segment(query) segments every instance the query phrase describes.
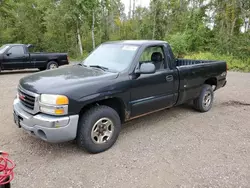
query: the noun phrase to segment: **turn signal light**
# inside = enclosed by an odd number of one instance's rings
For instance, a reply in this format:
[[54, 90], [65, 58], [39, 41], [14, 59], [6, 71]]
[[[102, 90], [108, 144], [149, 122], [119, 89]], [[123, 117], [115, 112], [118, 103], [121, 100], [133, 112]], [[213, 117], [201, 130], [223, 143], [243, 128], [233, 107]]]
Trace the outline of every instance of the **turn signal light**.
[[59, 105], [65, 105], [69, 104], [69, 101], [67, 97], [65, 96], [58, 96], [56, 100], [56, 104]]
[[60, 115], [64, 114], [64, 109], [55, 109], [55, 113], [56, 115]]

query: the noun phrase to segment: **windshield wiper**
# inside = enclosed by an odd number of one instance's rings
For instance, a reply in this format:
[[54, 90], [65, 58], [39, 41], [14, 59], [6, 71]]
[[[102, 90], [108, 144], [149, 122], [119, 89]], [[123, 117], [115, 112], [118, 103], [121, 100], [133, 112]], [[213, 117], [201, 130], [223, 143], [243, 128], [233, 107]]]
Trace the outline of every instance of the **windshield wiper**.
[[97, 65], [90, 65], [89, 67], [97, 68], [101, 69], [105, 71], [108, 71], [110, 69], [108, 68], [103, 66]]

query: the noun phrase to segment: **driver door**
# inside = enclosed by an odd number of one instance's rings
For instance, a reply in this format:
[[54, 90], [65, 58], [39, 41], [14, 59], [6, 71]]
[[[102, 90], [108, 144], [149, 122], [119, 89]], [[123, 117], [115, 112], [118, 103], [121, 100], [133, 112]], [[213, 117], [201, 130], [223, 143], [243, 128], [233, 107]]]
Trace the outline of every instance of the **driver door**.
[[6, 53], [3, 58], [3, 65], [4, 69], [23, 69], [24, 67], [24, 62], [27, 61], [27, 56], [25, 54], [23, 46], [19, 45], [15, 46], [12, 46]]
[[[156, 68], [156, 72], [152, 74], [142, 74], [138, 77], [132, 80], [131, 97], [131, 118], [138, 116], [165, 108], [170, 107], [174, 105], [174, 80], [173, 71], [169, 69], [166, 60], [163, 46], [155, 46], [151, 47], [147, 47], [141, 55], [139, 63], [146, 63], [151, 62], [155, 64]], [[160, 61], [155, 61], [155, 54], [159, 56], [158, 60]]]

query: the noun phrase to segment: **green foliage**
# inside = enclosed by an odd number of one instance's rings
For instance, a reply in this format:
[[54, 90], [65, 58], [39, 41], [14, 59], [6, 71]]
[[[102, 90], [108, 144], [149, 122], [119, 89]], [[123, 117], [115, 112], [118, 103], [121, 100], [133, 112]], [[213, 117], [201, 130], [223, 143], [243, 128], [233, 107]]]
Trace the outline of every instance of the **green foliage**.
[[146, 49], [142, 54], [139, 61], [142, 62], [150, 62], [151, 60], [152, 54], [155, 52], [161, 52], [159, 53], [163, 54], [163, 51], [161, 47], [150, 47]]
[[202, 52], [200, 53], [195, 53], [188, 55], [185, 56], [185, 58], [190, 59], [210, 60], [217, 60], [226, 61], [229, 69], [232, 70], [237, 71], [241, 71], [250, 72], [250, 57], [244, 59], [240, 59], [231, 55], [223, 55], [215, 54], [208, 52]]
[[[31, 0], [0, 0], [0, 45], [7, 43], [33, 43], [36, 51], [61, 52], [68, 52], [71, 58], [76, 58], [85, 55], [93, 50], [93, 46], [97, 46], [101, 43], [110, 40], [141, 39], [151, 39], [164, 40], [168, 41], [173, 48], [176, 56], [181, 57], [191, 53], [204, 52], [210, 52], [210, 54], [223, 54], [219, 58], [224, 58], [228, 60], [231, 68], [239, 70], [243, 69], [247, 70], [247, 63], [250, 56], [250, 29], [246, 31], [245, 18], [250, 17], [250, 0], [229, 0], [225, 1], [217, 0], [151, 0], [149, 7], [136, 7], [135, 10], [130, 10], [132, 16], [130, 17], [124, 13], [124, 6], [120, 0]], [[83, 49], [83, 54], [81, 55], [81, 50], [80, 45]]]
[[189, 41], [190, 36], [185, 33], [179, 33], [178, 31], [178, 33], [171, 35], [168, 37], [166, 39], [171, 46], [174, 53], [176, 57], [183, 57], [188, 51], [190, 46]]
[[71, 62], [82, 62], [90, 53], [86, 51], [83, 51], [83, 55], [79, 56], [81, 55], [75, 57], [71, 57], [69, 58]]

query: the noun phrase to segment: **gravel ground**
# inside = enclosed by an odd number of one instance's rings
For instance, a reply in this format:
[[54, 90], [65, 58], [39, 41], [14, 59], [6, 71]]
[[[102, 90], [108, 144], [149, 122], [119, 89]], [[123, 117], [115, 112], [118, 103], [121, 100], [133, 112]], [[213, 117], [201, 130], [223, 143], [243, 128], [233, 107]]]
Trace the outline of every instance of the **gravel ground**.
[[78, 149], [73, 142], [60, 144], [49, 144], [31, 137], [21, 129], [16, 128], [12, 119], [12, 103], [16, 92], [16, 88], [19, 78], [34, 72], [30, 71], [2, 73], [0, 77], [1, 98], [0, 107], [0, 149], [8, 151], [17, 165], [15, 171], [16, 175], [12, 185], [18, 188], [50, 188], [59, 187], [63, 188], [78, 187], [110, 187], [114, 188], [143, 187], [181, 187], [185, 188], [192, 187], [250, 187], [250, 74], [230, 72], [228, 76], [228, 83], [226, 87], [216, 92], [214, 105], [210, 112], [202, 114], [194, 111], [187, 105], [174, 108], [160, 112], [132, 121], [124, 126], [116, 144], [109, 151], [95, 155], [90, 155]]

